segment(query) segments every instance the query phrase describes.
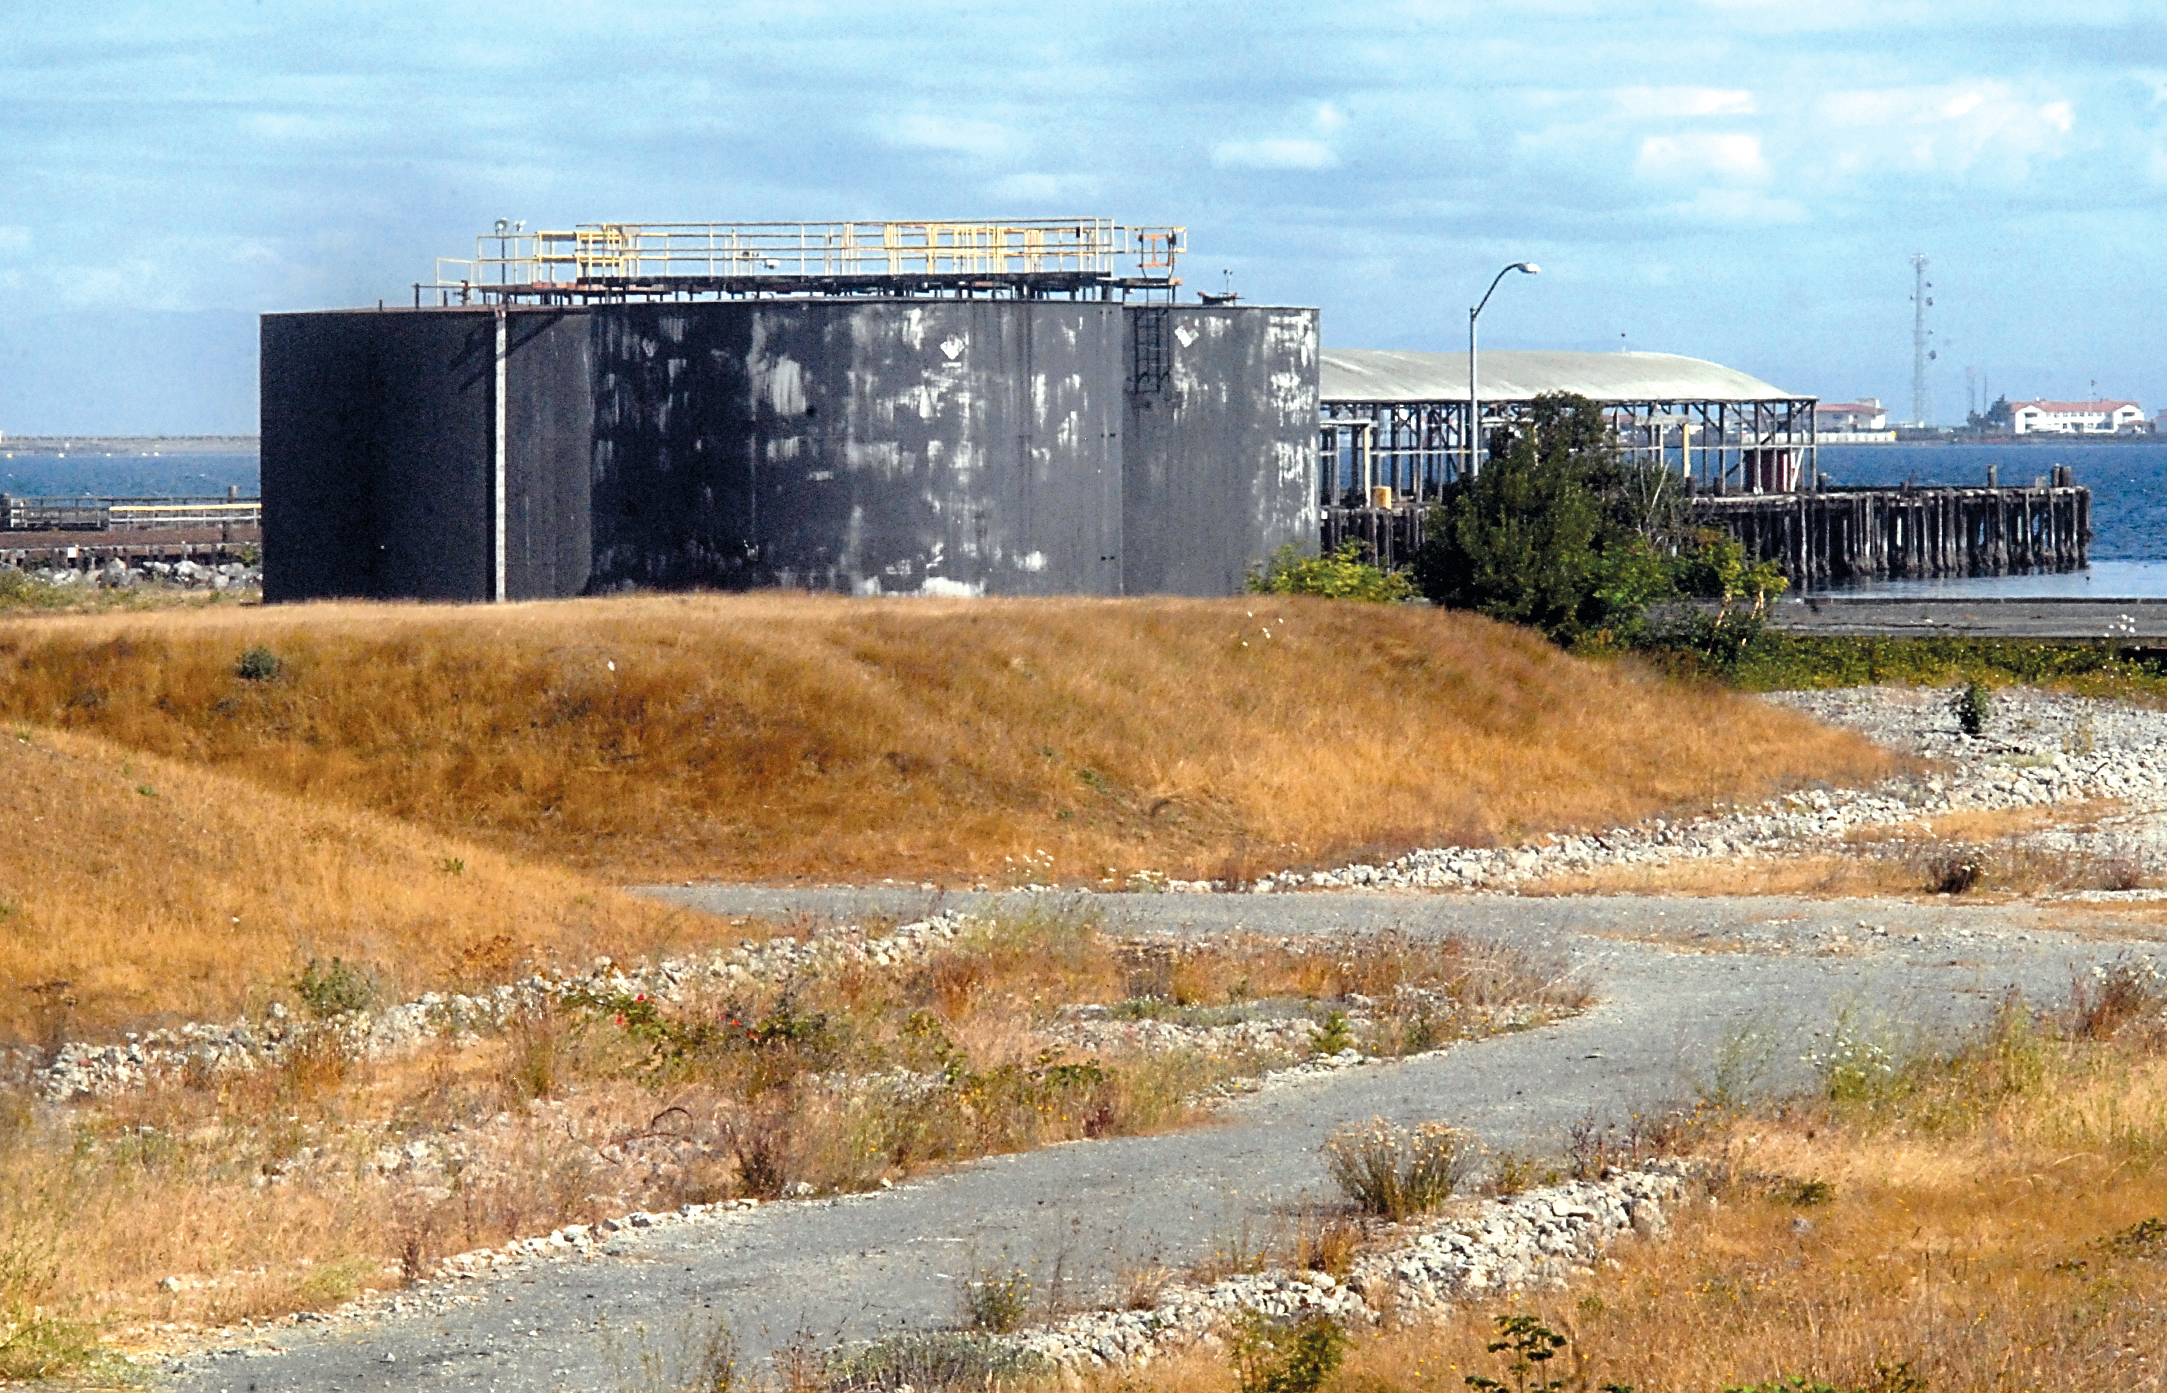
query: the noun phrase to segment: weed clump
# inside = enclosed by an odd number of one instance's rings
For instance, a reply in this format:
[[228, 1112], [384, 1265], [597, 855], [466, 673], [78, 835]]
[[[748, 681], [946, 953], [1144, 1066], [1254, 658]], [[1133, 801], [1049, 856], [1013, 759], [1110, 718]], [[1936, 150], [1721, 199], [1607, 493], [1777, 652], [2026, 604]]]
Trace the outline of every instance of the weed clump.
[[998, 1334], [1007, 1334], [1021, 1327], [1028, 1316], [1033, 1284], [1022, 1268], [1011, 1266], [983, 1268], [977, 1276], [962, 1283], [959, 1295], [960, 1316], [966, 1328]]
[[1370, 562], [1366, 545], [1350, 539], [1329, 555], [1304, 557], [1293, 543], [1282, 547], [1268, 564], [1252, 571], [1246, 585], [1252, 593], [1315, 596], [1381, 603], [1398, 603], [1416, 598], [1413, 584], [1405, 573], [1386, 570]]
[[1231, 1352], [1240, 1393], [1315, 1393], [1341, 1365], [1348, 1336], [1332, 1318], [1318, 1314], [1296, 1321], [1282, 1321], [1252, 1313], [1238, 1325]]
[[241, 656], [234, 668], [236, 676], [247, 681], [270, 681], [279, 677], [283, 669], [283, 662], [272, 649], [263, 645], [249, 647]]
[[983, 1389], [1007, 1385], [1044, 1375], [1047, 1365], [1042, 1358], [984, 1334], [938, 1331], [894, 1336], [867, 1344], [827, 1363], [820, 1381], [830, 1393], [888, 1393], [892, 1390]]
[[1991, 690], [1975, 678], [1967, 683], [1953, 703], [1953, 711], [1964, 734], [1972, 738], [1980, 738], [1992, 714]]
[[1451, 1197], [1475, 1160], [1473, 1143], [1465, 1133], [1440, 1123], [1427, 1123], [1410, 1130], [1376, 1117], [1368, 1124], [1335, 1132], [1322, 1147], [1327, 1169], [1344, 1194], [1364, 1212], [1394, 1221], [1429, 1210]]
[[312, 1016], [323, 1019], [365, 1011], [376, 1001], [378, 992], [374, 975], [361, 967], [334, 956], [327, 966], [311, 957], [292, 985]]

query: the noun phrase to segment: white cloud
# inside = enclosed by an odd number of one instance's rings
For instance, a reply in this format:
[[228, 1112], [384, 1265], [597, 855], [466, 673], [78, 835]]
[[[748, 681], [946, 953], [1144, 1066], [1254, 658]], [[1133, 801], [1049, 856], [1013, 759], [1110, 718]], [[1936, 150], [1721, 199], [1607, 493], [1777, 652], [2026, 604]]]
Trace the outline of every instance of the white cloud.
[[1768, 172], [1759, 137], [1747, 133], [1697, 135], [1649, 136], [1642, 141], [1636, 166], [1643, 174], [1661, 176], [1715, 176], [1731, 178], [1764, 178]]
[[19, 225], [0, 224], [0, 255], [14, 255], [28, 252], [32, 245], [32, 236], [29, 228]]
[[1758, 191], [1743, 189], [1704, 189], [1691, 201], [1673, 206], [1669, 211], [1681, 221], [1697, 226], [1720, 224], [1735, 226], [1762, 226], [1797, 224], [1809, 220], [1806, 208], [1796, 200], [1768, 196]]
[[1330, 168], [1338, 163], [1336, 153], [1324, 142], [1312, 139], [1268, 138], [1258, 140], [1223, 142], [1213, 146], [1212, 163], [1224, 167], [1294, 170], [1312, 170]]
[[1024, 173], [1003, 177], [991, 186], [992, 195], [999, 200], [1042, 205], [1068, 200], [1089, 200], [1098, 197], [1103, 181], [1094, 176], [1070, 174]]
[[1692, 87], [1639, 87], [1618, 90], [1612, 94], [1621, 112], [1631, 118], [1683, 118], [1723, 115], [1753, 115], [1757, 109], [1753, 92], [1747, 90]]
[[2045, 99], [2004, 82], [1979, 82], [1932, 87], [1842, 91], [1823, 97], [1812, 112], [1829, 165], [1840, 172], [1859, 173], [1877, 169], [1962, 174], [1981, 169], [2021, 180], [2036, 159], [2058, 156], [2077, 122], [2075, 103], [2065, 99]]
[[880, 122], [877, 127], [881, 139], [893, 146], [946, 152], [988, 159], [999, 158], [1021, 153], [1027, 143], [1022, 135], [1009, 126], [999, 122], [918, 114], [912, 114]]

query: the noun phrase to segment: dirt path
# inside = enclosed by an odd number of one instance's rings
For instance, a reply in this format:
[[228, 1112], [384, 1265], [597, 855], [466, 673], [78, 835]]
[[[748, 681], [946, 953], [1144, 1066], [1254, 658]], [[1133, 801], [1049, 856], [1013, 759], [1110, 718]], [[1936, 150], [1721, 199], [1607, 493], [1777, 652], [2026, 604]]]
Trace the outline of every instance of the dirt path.
[[[985, 1162], [873, 1195], [789, 1204], [641, 1232], [613, 1242], [614, 1256], [538, 1264], [518, 1274], [456, 1284], [465, 1303], [434, 1302], [377, 1320], [276, 1328], [273, 1351], [193, 1358], [167, 1375], [181, 1389], [605, 1389], [638, 1386], [638, 1325], [652, 1346], [671, 1346], [695, 1322], [724, 1317], [752, 1356], [767, 1355], [802, 1333], [819, 1343], [952, 1320], [961, 1276], [1007, 1257], [1049, 1280], [1056, 1261], [1074, 1292], [1108, 1288], [1140, 1263], [1187, 1264], [1243, 1230], [1263, 1237], [1290, 1206], [1329, 1195], [1316, 1152], [1332, 1128], [1380, 1114], [1408, 1122], [1441, 1118], [1473, 1129], [1494, 1147], [1557, 1149], [1567, 1127], [1590, 1114], [1613, 1119], [1689, 1095], [1721, 1065], [1759, 1058], [1796, 1077], [1801, 1053], [1847, 1002], [1917, 1029], [1980, 1016], [2009, 985], [2051, 998], [2081, 966], [2130, 950], [2167, 957], [2160, 946], [2064, 932], [2031, 907], [1920, 906], [1887, 901], [1588, 899], [1333, 894], [1260, 896], [1101, 896], [1097, 902], [1117, 924], [1142, 928], [1319, 933], [1398, 926], [1417, 932], [1475, 931], [1558, 952], [1598, 989], [1598, 1006], [1556, 1026], [1282, 1086], [1240, 1101], [1221, 1125], [1169, 1136], [1071, 1144]], [[656, 892], [715, 912], [920, 913], [933, 897], [917, 891], [705, 890]], [[984, 901], [964, 895], [944, 907], [971, 908]]]

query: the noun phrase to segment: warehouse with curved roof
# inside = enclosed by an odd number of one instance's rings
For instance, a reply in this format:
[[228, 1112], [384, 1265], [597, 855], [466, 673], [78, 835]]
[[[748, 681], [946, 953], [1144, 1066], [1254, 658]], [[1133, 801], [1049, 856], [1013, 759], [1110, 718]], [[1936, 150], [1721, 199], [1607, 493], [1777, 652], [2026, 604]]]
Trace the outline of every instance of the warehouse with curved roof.
[[[1597, 353], [1548, 350], [1491, 350], [1480, 353], [1471, 396], [1468, 354], [1328, 348], [1318, 354], [1323, 432], [1323, 503], [1416, 500], [1434, 496], [1496, 447], [1500, 435], [1541, 395], [1572, 392], [1601, 404], [1629, 458], [1677, 469], [1696, 491], [1715, 494], [1789, 492], [1816, 478], [1813, 397], [1784, 390], [1730, 367], [1681, 355], [1644, 352]], [[1480, 401], [1480, 430], [1469, 431], [1470, 400]]]

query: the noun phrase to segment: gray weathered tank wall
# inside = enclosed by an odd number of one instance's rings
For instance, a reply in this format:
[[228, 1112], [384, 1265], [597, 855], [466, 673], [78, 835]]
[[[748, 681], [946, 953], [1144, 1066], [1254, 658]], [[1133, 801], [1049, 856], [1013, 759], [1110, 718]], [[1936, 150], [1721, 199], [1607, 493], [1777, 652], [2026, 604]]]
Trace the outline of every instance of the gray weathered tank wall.
[[[476, 600], [490, 598], [493, 578], [492, 511], [496, 324], [493, 310], [266, 314], [261, 327], [261, 448], [266, 601], [343, 597]], [[586, 500], [592, 414], [590, 329], [583, 314], [562, 311], [512, 311], [507, 326], [506, 580], [509, 599], [580, 594], [587, 582]]]
[[[865, 593], [1000, 594], [1234, 593], [1247, 567], [1287, 541], [1315, 545], [1316, 312], [1178, 306], [1165, 390], [1149, 400], [1135, 391], [1133, 306], [1079, 302], [810, 300], [665, 303], [508, 311], [506, 575], [510, 599], [566, 596], [626, 586], [795, 586]], [[481, 308], [265, 315], [262, 360], [267, 599], [338, 597], [485, 599], [490, 594], [495, 310]]]
[[1163, 314], [1164, 381], [1151, 374], [1129, 395], [1123, 502], [1124, 582], [1126, 593], [1213, 596], [1240, 592], [1250, 568], [1289, 543], [1313, 555], [1320, 532], [1315, 472], [1318, 453], [1318, 315], [1315, 309], [1176, 305], [1168, 307], [1130, 306], [1125, 365], [1131, 383], [1138, 383], [1138, 340], [1153, 331], [1140, 317]]
[[816, 300], [632, 305], [596, 311], [596, 409], [593, 461], [594, 585], [794, 586], [859, 593], [1114, 594], [1121, 589], [1120, 306], [1061, 302]]

